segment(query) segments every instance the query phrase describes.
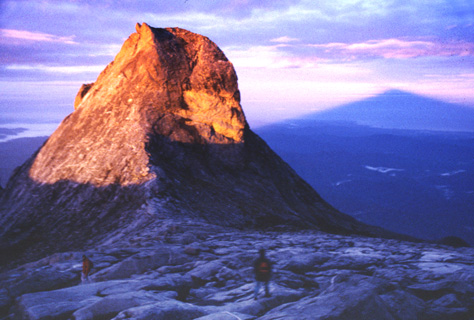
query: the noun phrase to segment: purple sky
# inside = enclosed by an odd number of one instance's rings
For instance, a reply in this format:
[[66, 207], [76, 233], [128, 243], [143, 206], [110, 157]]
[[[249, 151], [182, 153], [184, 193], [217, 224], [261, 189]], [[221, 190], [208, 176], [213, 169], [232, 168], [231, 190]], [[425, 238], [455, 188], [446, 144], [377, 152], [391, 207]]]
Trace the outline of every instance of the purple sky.
[[378, 94], [389, 89], [395, 88], [474, 107], [474, 7], [471, 0], [395, 0], [391, 1], [355, 0], [279, 0], [257, 1], [253, 0], [215, 1], [191, 0], [66, 1], [44, 0], [38, 1], [0, 0], [0, 126], [5, 127], [34, 122], [56, 126], [62, 118], [73, 110], [73, 100], [81, 84], [94, 81], [107, 64], [112, 61], [126, 38], [133, 33], [137, 22], [145, 22], [154, 27], [180, 27], [207, 36], [219, 46], [233, 63], [238, 74], [243, 107], [251, 126], [255, 126], [324, 109]]

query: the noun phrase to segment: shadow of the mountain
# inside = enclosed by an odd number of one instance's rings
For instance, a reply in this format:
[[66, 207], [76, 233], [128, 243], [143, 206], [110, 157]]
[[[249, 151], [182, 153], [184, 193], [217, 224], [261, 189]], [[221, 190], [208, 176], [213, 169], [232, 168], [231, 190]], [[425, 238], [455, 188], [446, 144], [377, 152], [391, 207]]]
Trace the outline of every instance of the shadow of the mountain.
[[304, 119], [328, 121], [343, 121], [380, 128], [415, 130], [450, 131], [463, 131], [474, 132], [474, 108], [430, 98], [407, 92], [398, 90], [390, 90], [377, 96], [354, 102], [330, 109], [308, 115]]

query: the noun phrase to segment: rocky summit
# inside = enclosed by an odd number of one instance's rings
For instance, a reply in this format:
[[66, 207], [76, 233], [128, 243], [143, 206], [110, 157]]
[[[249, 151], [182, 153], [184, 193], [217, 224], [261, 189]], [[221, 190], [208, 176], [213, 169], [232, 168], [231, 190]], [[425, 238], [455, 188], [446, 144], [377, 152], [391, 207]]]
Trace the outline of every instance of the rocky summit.
[[126, 41], [118, 54], [93, 83], [83, 85], [75, 98], [75, 111], [67, 117], [39, 150], [22, 166], [16, 170], [2, 194], [0, 213], [0, 248], [6, 265], [16, 260], [27, 261], [58, 251], [86, 248], [127, 226], [142, 229], [157, 220], [165, 218], [183, 219], [188, 218], [220, 225], [241, 228], [265, 228], [281, 225], [350, 234], [389, 234], [363, 224], [331, 207], [257, 136], [251, 131], [243, 113], [235, 70], [222, 51], [206, 37], [178, 28], [157, 29], [144, 24], [136, 25], [136, 31]]

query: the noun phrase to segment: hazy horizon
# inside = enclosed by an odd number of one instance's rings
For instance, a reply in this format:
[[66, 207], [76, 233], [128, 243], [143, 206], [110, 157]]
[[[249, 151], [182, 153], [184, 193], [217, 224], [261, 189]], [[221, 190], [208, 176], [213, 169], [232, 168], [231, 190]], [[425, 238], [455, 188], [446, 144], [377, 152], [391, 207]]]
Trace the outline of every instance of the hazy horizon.
[[[73, 102], [74, 94], [71, 99], [71, 104], [67, 103], [67, 91], [62, 98], [62, 103], [47, 105], [47, 102], [34, 102], [23, 101], [23, 104], [17, 104], [13, 109], [8, 105], [0, 103], [1, 116], [0, 117], [0, 143], [19, 138], [47, 136], [51, 135], [67, 115], [74, 111]], [[344, 103], [324, 107], [307, 104], [294, 110], [292, 104], [280, 103], [266, 103], [259, 101], [242, 102], [242, 106], [248, 122], [252, 129], [266, 126], [294, 119], [302, 119], [313, 116], [316, 114], [334, 110], [365, 102], [382, 97], [388, 93], [396, 91], [394, 90], [389, 90], [380, 94], [356, 99], [358, 97], [351, 96], [356, 100], [350, 100]], [[464, 107], [474, 112], [474, 106], [458, 104], [451, 104], [457, 106]], [[401, 93], [411, 94], [415, 97], [426, 98], [406, 91], [401, 91]], [[270, 111], [274, 115], [270, 120], [265, 117]], [[448, 105], [449, 101], [435, 100]], [[245, 107], [250, 104], [249, 108]]]

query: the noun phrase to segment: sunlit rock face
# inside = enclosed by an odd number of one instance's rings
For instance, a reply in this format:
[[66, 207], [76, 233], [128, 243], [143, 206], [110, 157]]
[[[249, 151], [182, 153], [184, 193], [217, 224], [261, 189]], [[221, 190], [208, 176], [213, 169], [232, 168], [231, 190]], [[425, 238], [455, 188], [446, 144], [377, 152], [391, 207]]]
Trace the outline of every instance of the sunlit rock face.
[[144, 24], [137, 26], [137, 32], [130, 36], [115, 59], [99, 76], [95, 83], [82, 85], [76, 98], [74, 112], [65, 119], [40, 150], [15, 171], [0, 199], [0, 254], [6, 262], [16, 259], [28, 260], [59, 250], [83, 249], [117, 233], [124, 237], [130, 232], [145, 229], [160, 219], [190, 220], [243, 229], [272, 227], [280, 225], [342, 233], [388, 235], [384, 231], [364, 225], [330, 206], [249, 128], [241, 108], [236, 72], [220, 49], [207, 38], [181, 29], [156, 29]]
[[206, 37], [179, 28], [167, 29], [154, 29], [145, 24], [137, 24], [135, 33], [130, 36], [115, 59], [99, 76], [95, 83], [82, 86], [75, 100], [75, 110], [59, 127], [38, 154], [30, 170], [30, 178], [41, 183], [53, 183], [63, 180], [102, 186], [118, 183], [122, 185], [140, 184], [156, 177], [155, 173], [149, 170], [149, 156], [145, 147], [151, 135], [164, 135], [172, 141], [196, 144], [234, 144], [243, 142], [246, 122], [241, 106], [236, 74], [232, 65], [218, 47]]

